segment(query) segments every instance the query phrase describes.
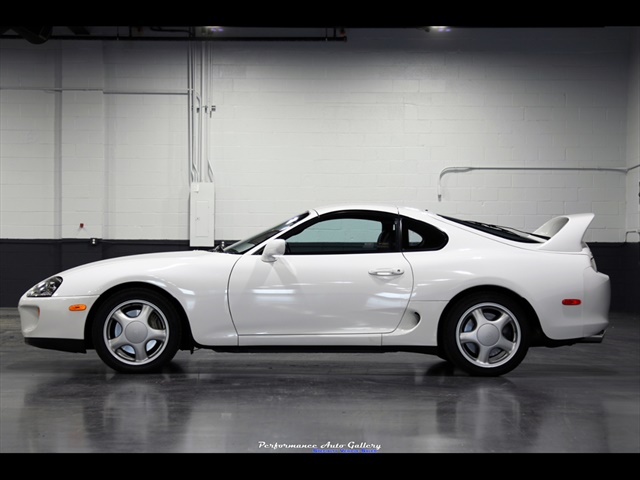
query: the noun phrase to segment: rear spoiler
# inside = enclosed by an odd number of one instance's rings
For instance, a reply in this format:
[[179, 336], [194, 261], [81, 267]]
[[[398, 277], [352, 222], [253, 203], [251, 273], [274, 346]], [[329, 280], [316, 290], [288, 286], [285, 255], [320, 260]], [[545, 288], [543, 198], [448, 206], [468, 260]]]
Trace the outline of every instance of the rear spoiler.
[[593, 213], [584, 213], [582, 214], [574, 214], [555, 217], [544, 224], [532, 233], [550, 238], [539, 247], [540, 250], [564, 252], [580, 252], [583, 248], [583, 239], [586, 231], [595, 216]]

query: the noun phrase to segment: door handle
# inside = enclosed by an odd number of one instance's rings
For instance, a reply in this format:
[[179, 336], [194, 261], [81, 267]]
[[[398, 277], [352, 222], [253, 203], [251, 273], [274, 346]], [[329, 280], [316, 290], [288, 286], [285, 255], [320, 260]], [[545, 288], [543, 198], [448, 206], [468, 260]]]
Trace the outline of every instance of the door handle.
[[400, 268], [382, 268], [380, 269], [373, 269], [368, 272], [370, 275], [381, 276], [396, 276], [404, 274], [404, 270]]

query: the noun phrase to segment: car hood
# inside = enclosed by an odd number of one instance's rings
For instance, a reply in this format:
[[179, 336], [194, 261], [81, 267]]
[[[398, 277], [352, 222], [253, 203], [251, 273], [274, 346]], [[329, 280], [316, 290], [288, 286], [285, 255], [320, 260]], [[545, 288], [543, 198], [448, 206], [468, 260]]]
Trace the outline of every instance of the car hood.
[[113, 258], [83, 265], [66, 270], [59, 274], [64, 280], [54, 296], [69, 296], [98, 295], [117, 285], [130, 282], [148, 283], [170, 290], [188, 288], [205, 288], [214, 278], [227, 277], [233, 266], [240, 257], [235, 255], [198, 250], [200, 251], [186, 251], [143, 254]]
[[201, 259], [209, 255], [213, 252], [198, 250], [192, 251], [177, 251], [128, 255], [88, 263], [71, 268], [59, 273], [62, 275], [98, 268], [111, 267], [118, 265], [145, 265], [149, 264], [158, 265], [165, 265], [183, 261], [191, 261], [195, 259]]

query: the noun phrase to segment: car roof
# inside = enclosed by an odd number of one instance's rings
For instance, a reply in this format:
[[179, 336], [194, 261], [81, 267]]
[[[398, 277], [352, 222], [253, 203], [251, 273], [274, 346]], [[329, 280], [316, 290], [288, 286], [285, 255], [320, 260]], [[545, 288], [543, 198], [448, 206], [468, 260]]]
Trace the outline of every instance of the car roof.
[[320, 215], [335, 212], [353, 210], [367, 210], [398, 214], [398, 207], [390, 205], [378, 204], [362, 204], [339, 204], [322, 206], [313, 209]]
[[314, 211], [319, 215], [335, 212], [343, 211], [356, 210], [378, 211], [388, 213], [398, 214], [398, 213], [411, 216], [418, 215], [424, 215], [433, 216], [433, 213], [414, 207], [400, 206], [388, 204], [362, 203], [360, 204], [334, 204], [317, 207], [312, 209]]
[[438, 215], [430, 211], [414, 207], [402, 206], [387, 204], [363, 203], [361, 204], [338, 204], [321, 206], [310, 210], [320, 215], [336, 212], [347, 211], [351, 210], [356, 211], [374, 211], [394, 214], [398, 214], [422, 220], [426, 220], [427, 218], [434, 219], [439, 219]]

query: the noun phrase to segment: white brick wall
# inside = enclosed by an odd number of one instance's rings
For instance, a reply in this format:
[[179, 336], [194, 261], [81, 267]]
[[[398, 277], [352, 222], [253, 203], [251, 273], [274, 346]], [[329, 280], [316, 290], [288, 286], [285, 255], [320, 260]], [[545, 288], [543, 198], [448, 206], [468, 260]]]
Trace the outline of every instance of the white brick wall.
[[[627, 132], [627, 167], [632, 168], [640, 163], [640, 29], [636, 29], [633, 36], [629, 77], [630, 78], [628, 100], [631, 107], [628, 109]], [[640, 168], [633, 168], [626, 177], [626, 226], [625, 239], [629, 241], [640, 241]]]
[[[54, 119], [54, 95], [43, 91], [1, 91], [0, 92], [0, 238], [55, 238], [55, 199], [56, 190], [53, 180], [55, 176]], [[11, 70], [6, 64], [11, 60], [5, 56], [4, 50], [0, 50], [0, 71], [3, 79], [14, 80], [6, 71]], [[30, 78], [23, 83], [32, 83]]]
[[[598, 214], [586, 238], [590, 241], [624, 241], [626, 230], [638, 228], [638, 168], [626, 174], [593, 168], [628, 168], [638, 163], [639, 67], [638, 29], [600, 29], [460, 30], [447, 36], [413, 30], [352, 30], [347, 43], [225, 42], [211, 44], [211, 99], [217, 109], [205, 125], [209, 134], [209, 155], [216, 182], [216, 239], [238, 239], [312, 206], [340, 202], [392, 202], [524, 228], [534, 228], [554, 215], [586, 211]], [[178, 42], [50, 42], [36, 46], [20, 41], [0, 41], [0, 238], [33, 238], [188, 239], [189, 193], [187, 74], [187, 43]], [[453, 166], [506, 167], [510, 170], [477, 170], [441, 175], [443, 168]], [[535, 170], [531, 167], [585, 168], [581, 171]], [[45, 91], [58, 86], [63, 92]]]

